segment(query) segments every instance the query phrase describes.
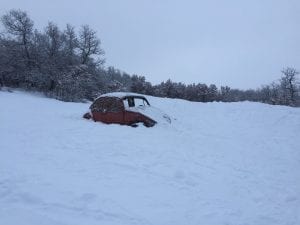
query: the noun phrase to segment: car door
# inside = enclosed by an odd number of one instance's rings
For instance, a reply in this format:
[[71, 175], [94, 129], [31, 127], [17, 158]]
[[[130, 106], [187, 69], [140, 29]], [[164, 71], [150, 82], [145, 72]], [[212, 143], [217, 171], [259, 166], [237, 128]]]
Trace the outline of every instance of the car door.
[[102, 97], [98, 99], [91, 105], [90, 109], [91, 109], [94, 121], [100, 121], [106, 123], [118, 123], [123, 124], [124, 122], [124, 107], [122, 102], [121, 99], [113, 97]]
[[123, 104], [125, 109], [124, 114], [124, 118], [125, 124], [129, 125], [140, 122], [143, 122], [141, 117], [143, 116], [137, 111], [135, 111], [136, 101], [135, 103], [135, 98], [131, 96], [124, 98], [123, 100]]
[[111, 101], [107, 105], [106, 110], [103, 116], [104, 116], [104, 121], [105, 119], [106, 123], [113, 123], [124, 124], [124, 108], [122, 100], [118, 98], [111, 98]]

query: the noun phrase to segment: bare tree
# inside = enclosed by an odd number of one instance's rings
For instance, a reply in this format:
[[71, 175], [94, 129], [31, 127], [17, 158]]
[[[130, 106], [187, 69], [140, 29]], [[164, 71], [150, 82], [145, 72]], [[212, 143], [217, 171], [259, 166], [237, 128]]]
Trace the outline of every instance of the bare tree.
[[208, 94], [207, 98], [208, 96], [208, 101], [216, 101], [218, 97], [218, 89], [216, 85], [215, 84], [211, 84], [208, 88]]
[[7, 32], [11, 35], [15, 37], [16, 37], [17, 41], [21, 43], [28, 66], [30, 66], [30, 56], [29, 47], [33, 29], [33, 22], [29, 17], [26, 12], [19, 10], [10, 10], [9, 12], [1, 17], [1, 20]]
[[295, 106], [297, 95], [297, 76], [299, 73], [296, 69], [292, 68], [285, 68], [287, 69], [283, 69], [282, 72], [283, 76], [282, 76], [280, 81], [282, 92], [282, 97], [285, 105]]
[[[83, 64], [87, 64], [91, 59], [91, 57], [92, 55], [96, 55], [100, 56], [104, 55], [104, 52], [100, 47], [101, 42], [100, 39], [98, 39], [96, 35], [96, 31], [92, 30], [88, 25], [84, 25], [83, 27], [82, 25], [79, 35], [79, 46], [81, 57], [81, 63]], [[104, 63], [104, 61], [100, 59], [99, 59], [98, 63]]]
[[75, 63], [76, 59], [75, 51], [78, 46], [78, 40], [76, 36], [75, 29], [72, 25], [68, 24], [67, 23], [66, 29], [65, 29], [63, 34], [64, 44], [64, 50], [66, 54], [68, 60], [68, 64], [72, 65]]
[[50, 59], [54, 59], [55, 60], [57, 59], [59, 55], [59, 51], [61, 50], [62, 46], [62, 35], [57, 25], [51, 22], [49, 22], [47, 28], [46, 26], [46, 30], [47, 44], [47, 52]]
[[221, 86], [220, 91], [220, 97], [221, 101], [226, 102], [230, 100], [229, 97], [230, 99], [230, 89], [231, 91], [230, 87], [226, 86]]

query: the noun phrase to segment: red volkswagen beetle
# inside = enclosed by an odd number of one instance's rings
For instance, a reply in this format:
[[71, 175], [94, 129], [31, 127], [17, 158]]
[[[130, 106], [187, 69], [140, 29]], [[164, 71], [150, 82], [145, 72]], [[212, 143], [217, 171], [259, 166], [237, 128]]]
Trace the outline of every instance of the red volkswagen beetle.
[[86, 113], [83, 117], [87, 119], [93, 119], [94, 121], [98, 121], [109, 124], [113, 123], [125, 125], [135, 126], [139, 123], [143, 124], [147, 127], [151, 127], [162, 120], [171, 123], [171, 120], [169, 116], [163, 113], [158, 109], [151, 106], [148, 101], [144, 96], [138, 94], [132, 93], [128, 93], [116, 92], [102, 95], [95, 100], [90, 107], [90, 112]]

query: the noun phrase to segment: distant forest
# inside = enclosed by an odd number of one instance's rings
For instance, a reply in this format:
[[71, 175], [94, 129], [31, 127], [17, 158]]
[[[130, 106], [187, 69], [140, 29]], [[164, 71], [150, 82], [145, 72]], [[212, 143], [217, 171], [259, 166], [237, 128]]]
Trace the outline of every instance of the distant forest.
[[1, 17], [0, 50], [0, 87], [9, 87], [41, 92], [50, 97], [65, 101], [81, 101], [92, 100], [97, 96], [104, 93], [118, 91], [126, 91], [161, 97], [177, 98], [200, 102], [206, 102], [219, 101], [223, 102], [252, 101], [277, 105], [300, 106], [300, 101], [298, 76], [299, 72], [294, 68], [284, 68], [279, 75], [279, 80], [256, 89], [243, 90], [235, 89], [225, 86], [218, 87], [214, 84], [209, 85], [202, 83], [185, 84], [171, 81], [170, 79], [157, 85], [152, 85], [144, 76], [136, 75], [130, 75], [113, 67], [105, 67], [104, 51], [101, 47], [101, 42], [95, 31], [88, 25], [82, 25], [77, 33], [72, 25], [67, 24], [63, 30], [54, 23], [50, 21], [43, 30], [34, 29], [34, 23], [26, 12], [19, 10], [11, 10]]

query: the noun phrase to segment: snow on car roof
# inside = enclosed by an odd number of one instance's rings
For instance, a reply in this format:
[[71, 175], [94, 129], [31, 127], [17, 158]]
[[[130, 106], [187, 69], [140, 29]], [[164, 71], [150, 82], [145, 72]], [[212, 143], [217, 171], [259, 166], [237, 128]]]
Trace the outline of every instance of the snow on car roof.
[[98, 98], [103, 97], [113, 97], [122, 98], [128, 96], [135, 96], [144, 97], [143, 95], [135, 93], [129, 92], [110, 92], [112, 93], [107, 93], [99, 96]]

